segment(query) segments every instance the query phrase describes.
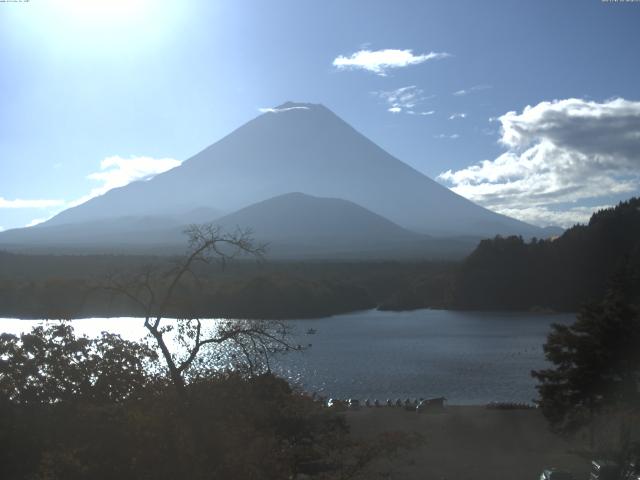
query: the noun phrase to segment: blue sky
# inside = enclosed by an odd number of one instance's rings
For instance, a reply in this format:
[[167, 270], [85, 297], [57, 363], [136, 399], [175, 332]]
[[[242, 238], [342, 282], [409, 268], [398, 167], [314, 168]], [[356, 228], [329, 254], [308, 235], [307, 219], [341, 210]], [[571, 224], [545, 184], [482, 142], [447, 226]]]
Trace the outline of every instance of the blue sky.
[[592, 210], [640, 193], [640, 2], [564, 1], [294, 1], [32, 0], [26, 3], [0, 3], [0, 228], [26, 226], [114, 187], [173, 167], [268, 108], [289, 100], [324, 104], [392, 154], [445, 185], [487, 207], [533, 223], [569, 225], [587, 219]]

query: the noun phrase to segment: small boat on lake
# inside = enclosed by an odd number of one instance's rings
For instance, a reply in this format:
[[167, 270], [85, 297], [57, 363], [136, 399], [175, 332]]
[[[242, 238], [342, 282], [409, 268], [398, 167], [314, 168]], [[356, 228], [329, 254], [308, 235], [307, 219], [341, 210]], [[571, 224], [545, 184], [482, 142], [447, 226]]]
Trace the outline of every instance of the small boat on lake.
[[311, 329], [308, 329], [306, 333], [309, 335], [316, 334], [317, 332], [317, 330], [313, 328], [309, 328]]

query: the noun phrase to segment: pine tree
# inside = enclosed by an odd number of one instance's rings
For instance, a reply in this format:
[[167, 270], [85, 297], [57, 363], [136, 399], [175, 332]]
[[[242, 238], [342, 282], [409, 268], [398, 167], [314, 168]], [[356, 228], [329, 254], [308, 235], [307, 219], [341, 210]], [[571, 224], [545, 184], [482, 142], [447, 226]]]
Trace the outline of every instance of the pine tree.
[[553, 364], [552, 368], [532, 372], [532, 376], [540, 382], [537, 388], [540, 395], [539, 404], [543, 413], [557, 431], [572, 432], [591, 423], [595, 415], [604, 410], [615, 411], [637, 411], [640, 406], [640, 310], [629, 302], [628, 292], [618, 282], [601, 303], [587, 306], [578, 314], [577, 321], [571, 325], [553, 325], [544, 348], [547, 360]]

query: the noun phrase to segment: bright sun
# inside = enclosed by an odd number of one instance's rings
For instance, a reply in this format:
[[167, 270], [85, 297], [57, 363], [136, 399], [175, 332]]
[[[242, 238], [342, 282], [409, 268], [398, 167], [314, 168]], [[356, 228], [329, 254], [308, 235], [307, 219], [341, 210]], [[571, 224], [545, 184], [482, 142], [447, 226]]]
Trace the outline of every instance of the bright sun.
[[173, 29], [183, 19], [187, 3], [169, 2], [154, 0], [43, 0], [34, 4], [34, 8], [17, 10], [20, 18], [28, 28], [37, 31], [33, 39], [50, 50], [63, 55], [88, 55], [94, 58], [100, 55], [117, 55], [155, 48]]
[[145, 13], [149, 4], [149, 0], [55, 0], [54, 4], [61, 9], [67, 14], [80, 21], [103, 23], [135, 20]]

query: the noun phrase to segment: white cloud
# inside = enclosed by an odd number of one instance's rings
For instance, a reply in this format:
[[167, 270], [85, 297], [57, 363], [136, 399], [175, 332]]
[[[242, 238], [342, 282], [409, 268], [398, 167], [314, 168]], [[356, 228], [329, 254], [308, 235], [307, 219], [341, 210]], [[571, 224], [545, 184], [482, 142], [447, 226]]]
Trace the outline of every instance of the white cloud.
[[26, 223], [25, 227], [31, 227], [42, 223], [52, 218], [52, 216], [48, 216], [48, 217], [35, 218], [27, 224]]
[[89, 179], [103, 182], [103, 185], [98, 189], [103, 193], [111, 189], [126, 185], [134, 181], [143, 180], [147, 180], [156, 175], [174, 168], [180, 165], [181, 161], [171, 158], [164, 158], [158, 159], [142, 156], [126, 158], [118, 156], [111, 156], [102, 160], [100, 164], [100, 171], [88, 175]]
[[462, 119], [466, 118], [468, 114], [464, 113], [455, 113], [449, 116], [449, 120]]
[[0, 209], [38, 209], [49, 208], [64, 205], [64, 200], [35, 199], [28, 199], [30, 200], [20, 199], [8, 200], [0, 196]]
[[145, 156], [134, 156], [127, 158], [116, 156], [111, 156], [102, 160], [100, 164], [100, 171], [92, 173], [86, 178], [103, 183], [99, 186], [94, 188], [86, 195], [64, 206], [68, 208], [81, 204], [112, 189], [124, 186], [134, 181], [143, 181], [148, 180], [154, 176], [181, 165], [181, 161], [171, 158], [162, 158], [158, 159]]
[[147, 180], [158, 174], [162, 173], [180, 165], [181, 161], [170, 158], [163, 158], [157, 159], [145, 156], [134, 156], [127, 158], [116, 156], [104, 158], [100, 163], [100, 170], [87, 176], [88, 179], [100, 182], [102, 184], [92, 189], [88, 194], [75, 200], [66, 202], [62, 200], [25, 200], [21, 199], [9, 200], [0, 197], [0, 208], [18, 208], [49, 209], [46, 216], [35, 218], [24, 226], [29, 227], [45, 222], [63, 210], [79, 205], [114, 188], [121, 187], [135, 181], [142, 181]]
[[427, 111], [423, 111], [417, 112], [413, 110], [407, 110], [406, 113], [412, 115], [416, 115], [427, 116], [435, 114], [435, 111], [433, 110]]
[[340, 55], [333, 60], [333, 66], [339, 69], [362, 69], [384, 76], [388, 69], [405, 67], [422, 63], [431, 60], [443, 59], [452, 56], [448, 53], [442, 52], [433, 52], [422, 54], [414, 55], [411, 49], [402, 50], [398, 49], [387, 49], [372, 51], [367, 49], [363, 49], [356, 52], [349, 56]]
[[490, 85], [476, 85], [467, 89], [463, 89], [453, 92], [452, 94], [456, 96], [462, 96], [467, 95], [474, 92], [485, 90], [492, 88]]
[[294, 110], [309, 110], [309, 107], [305, 106], [292, 106], [294, 107], [277, 108], [267, 107], [259, 108], [258, 110], [262, 113], [277, 113], [289, 111]]
[[[475, 165], [456, 171], [449, 170], [440, 174], [438, 178], [452, 185], [454, 191], [491, 209], [542, 225], [558, 222], [565, 227], [584, 220], [593, 209], [576, 204], [604, 202], [603, 197], [636, 194], [640, 188], [640, 103], [621, 99], [598, 102], [574, 98], [540, 103], [534, 107], [528, 106], [521, 113], [509, 112], [499, 117], [502, 135], [500, 141], [508, 150], [493, 160], [484, 160]], [[571, 208], [560, 208], [561, 204], [573, 204]]]
[[568, 208], [558, 209], [553, 209], [546, 206], [515, 208], [505, 208], [500, 213], [516, 218], [531, 224], [543, 226], [555, 225], [559, 226], [568, 227], [572, 226], [578, 223], [587, 223], [591, 216], [595, 211], [611, 207], [612, 205], [607, 204], [590, 207], [591, 206], [573, 206]]
[[435, 111], [421, 112], [414, 111], [420, 103], [434, 97], [433, 95], [425, 96], [423, 90], [413, 85], [402, 87], [394, 90], [371, 92], [385, 101], [388, 105], [388, 111], [392, 113], [397, 113], [404, 112], [413, 115], [432, 115]]
[[460, 135], [456, 133], [452, 134], [441, 134], [435, 135], [434, 138], [441, 139], [456, 139], [460, 138]]

